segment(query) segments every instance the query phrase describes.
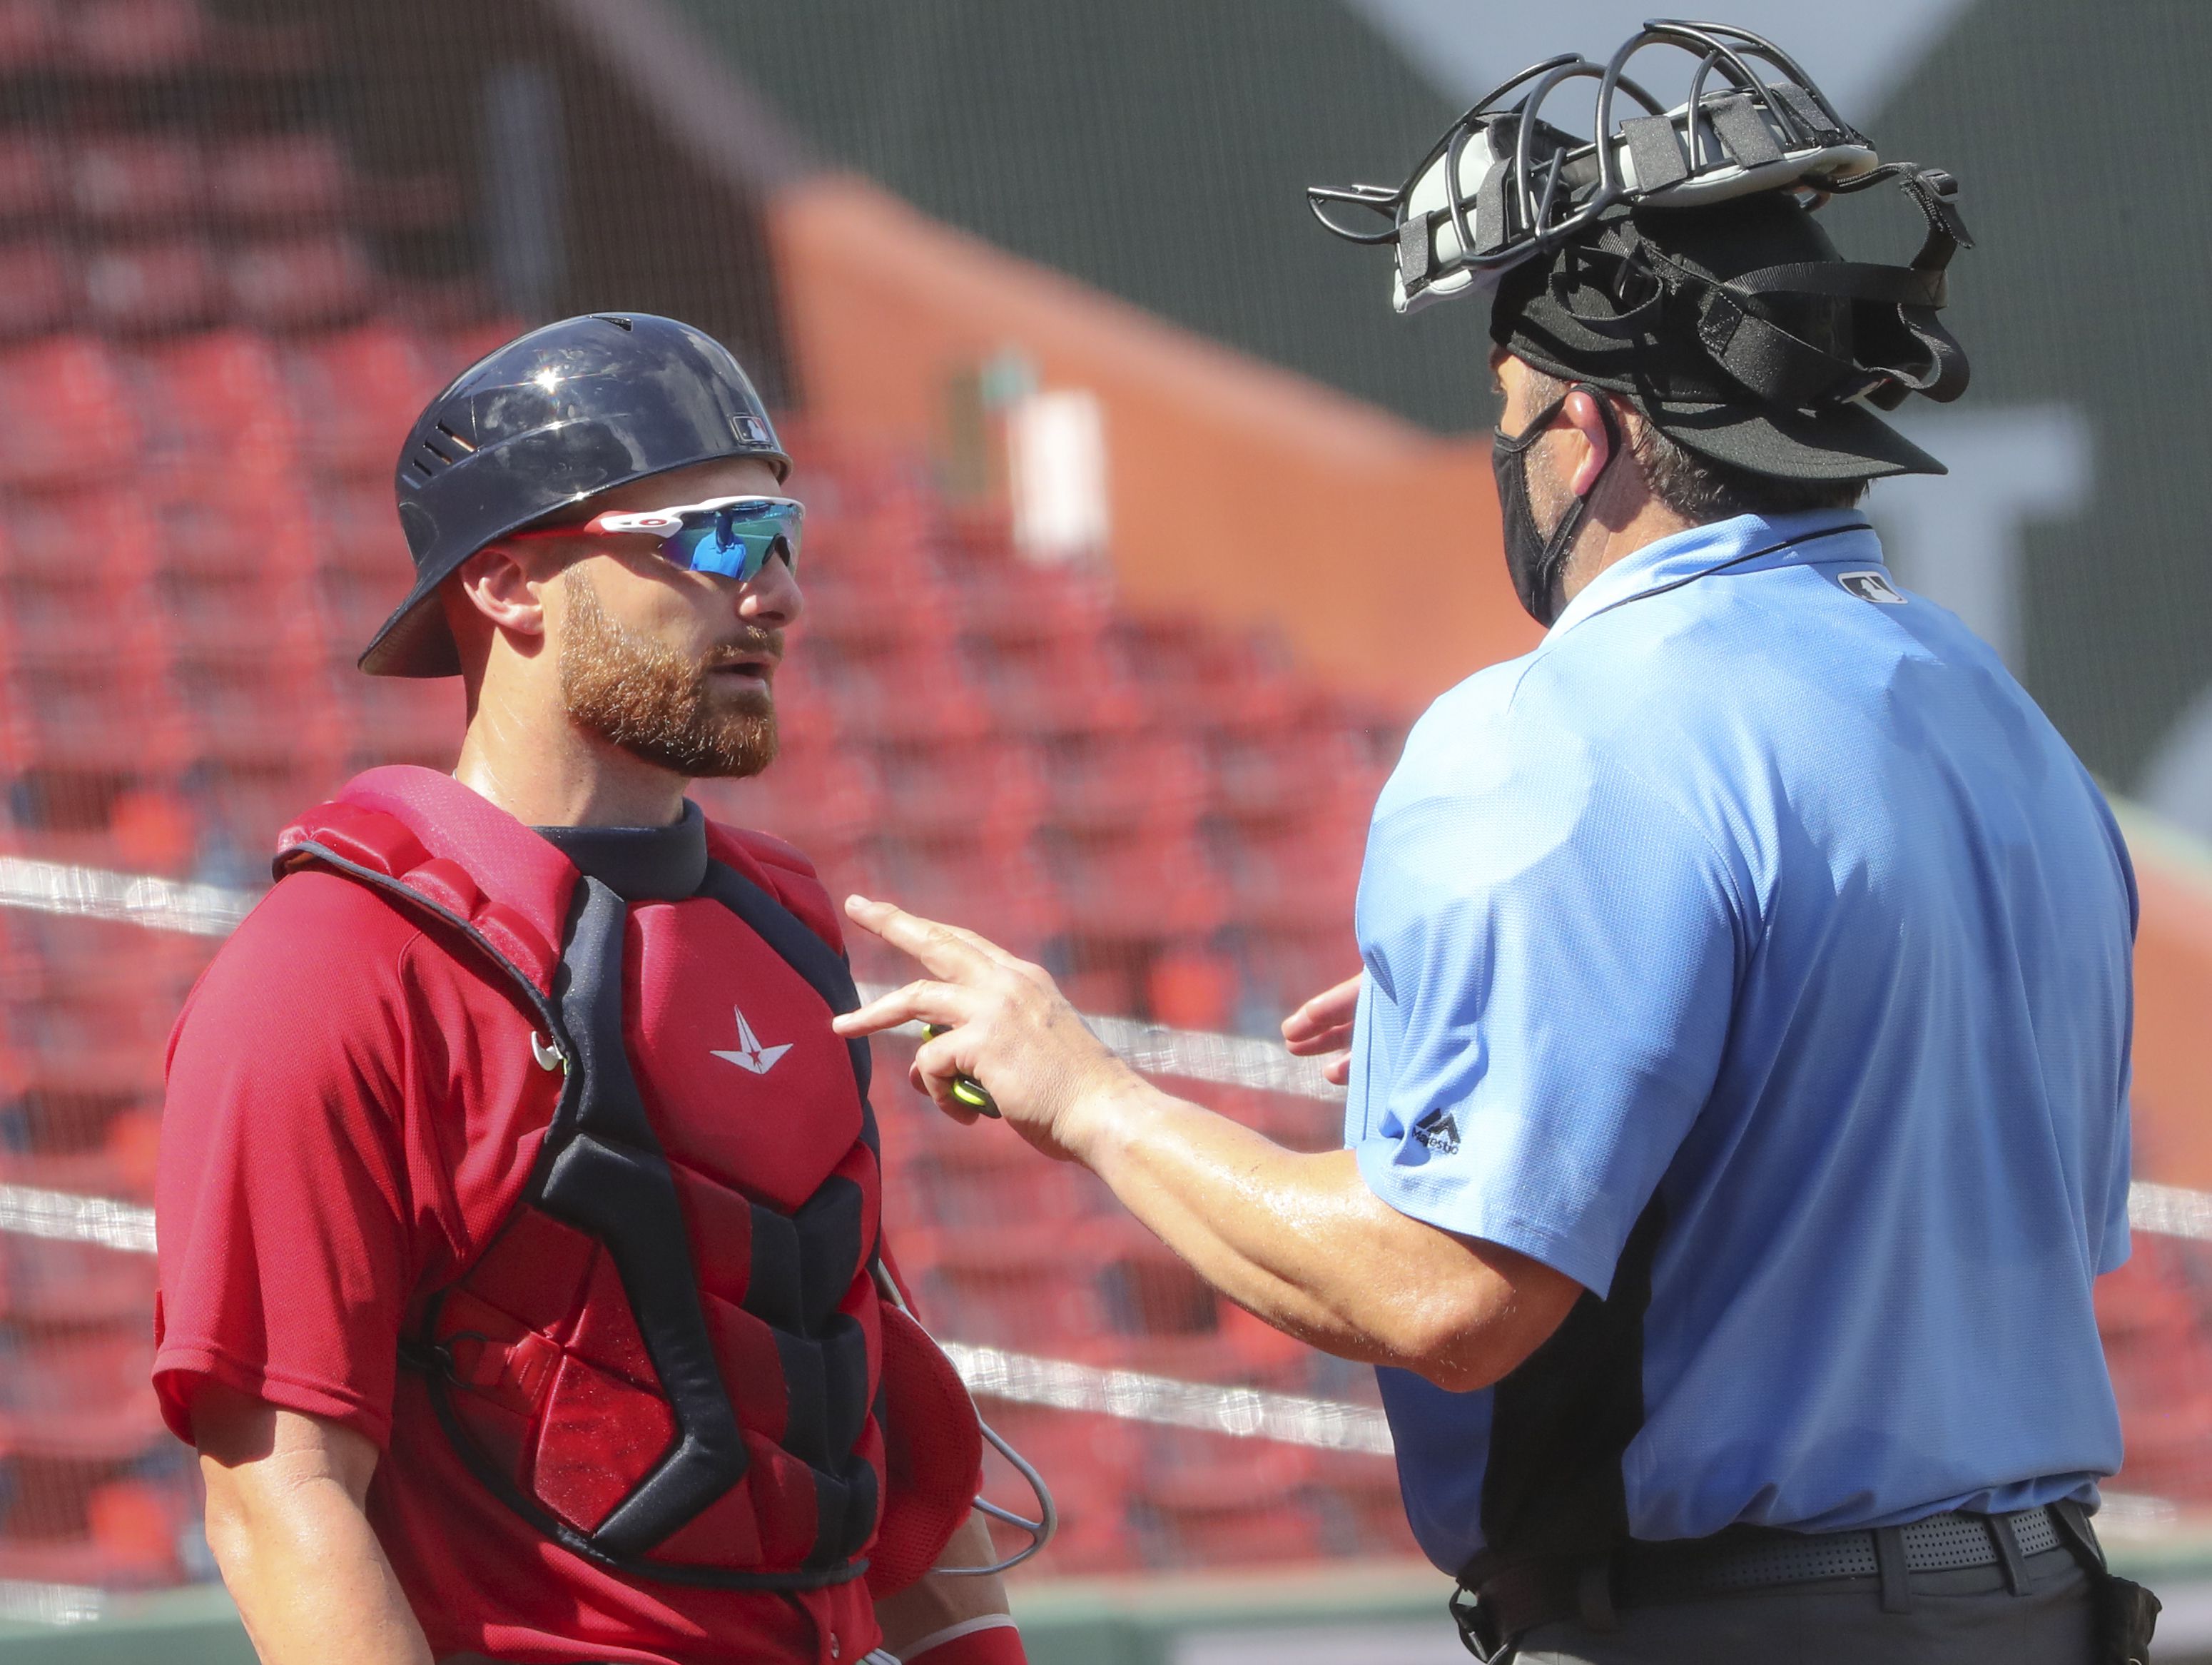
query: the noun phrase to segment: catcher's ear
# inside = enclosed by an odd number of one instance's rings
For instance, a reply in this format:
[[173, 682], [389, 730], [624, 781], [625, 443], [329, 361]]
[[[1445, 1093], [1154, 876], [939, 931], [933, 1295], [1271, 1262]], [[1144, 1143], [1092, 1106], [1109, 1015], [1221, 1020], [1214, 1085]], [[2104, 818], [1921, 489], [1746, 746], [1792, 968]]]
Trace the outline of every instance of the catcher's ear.
[[448, 619], [457, 641], [465, 644], [493, 630], [526, 639], [543, 638], [546, 627], [544, 590], [559, 568], [525, 544], [494, 544], [469, 556], [443, 586]]

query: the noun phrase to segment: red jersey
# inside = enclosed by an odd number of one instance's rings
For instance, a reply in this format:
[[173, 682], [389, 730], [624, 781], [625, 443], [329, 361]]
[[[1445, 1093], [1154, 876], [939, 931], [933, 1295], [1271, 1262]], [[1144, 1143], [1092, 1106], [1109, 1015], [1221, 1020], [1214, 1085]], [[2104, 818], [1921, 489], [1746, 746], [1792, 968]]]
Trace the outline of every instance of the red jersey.
[[[622, 1577], [551, 1541], [487, 1490], [439, 1425], [424, 1380], [396, 1363], [410, 1314], [478, 1260], [522, 1194], [561, 1087], [523, 993], [434, 918], [352, 878], [312, 869], [286, 878], [224, 946], [188, 1003], [172, 1042], [159, 1186], [161, 1267], [155, 1383], [170, 1427], [189, 1439], [192, 1395], [207, 1381], [358, 1429], [382, 1448], [368, 1513], [436, 1654], [476, 1650], [505, 1660], [665, 1662], [669, 1665], [857, 1659], [878, 1641], [868, 1586], [862, 1580], [769, 1594]], [[838, 1048], [815, 1008], [812, 1028], [766, 1003], [717, 1039], [697, 1018], [702, 1060], [731, 1057], [735, 1088], [769, 1085], [761, 1065], [767, 1047]], [[727, 1119], [719, 1126], [660, 1127], [665, 1143], [708, 1152], [737, 1132]], [[653, 840], [699, 837], [696, 816], [676, 828], [630, 835], [622, 860], [651, 859]], [[761, 1115], [790, 1121], [791, 1097], [761, 1097]], [[801, 1145], [812, 1136], [801, 1118], [788, 1133]]]

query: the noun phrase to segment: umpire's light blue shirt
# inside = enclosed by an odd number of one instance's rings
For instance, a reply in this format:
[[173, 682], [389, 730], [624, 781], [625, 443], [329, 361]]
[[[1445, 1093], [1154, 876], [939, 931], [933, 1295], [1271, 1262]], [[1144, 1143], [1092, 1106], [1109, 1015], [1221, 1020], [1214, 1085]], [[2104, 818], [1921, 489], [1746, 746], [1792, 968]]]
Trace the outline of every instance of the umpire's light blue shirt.
[[[1440, 699], [1417, 726], [1376, 810], [1357, 908], [1366, 978], [1355, 1034], [1346, 1139], [1373, 1191], [1410, 1217], [1526, 1253], [1603, 1296], [1648, 1206], [1659, 1205], [1641, 1344], [1642, 1420], [1620, 1461], [1629, 1530], [1647, 1540], [1706, 1534], [1739, 1521], [1819, 1530], [1902, 1522], [1948, 1508], [2003, 1510], [2094, 1492], [2122, 1456], [2118, 1419], [2091, 1307], [2092, 1279], [2125, 1259], [2133, 875], [2118, 832], [2087, 772], [1991, 651], [1940, 606], [1893, 588], [1872, 531], [1854, 513], [1738, 518], [1659, 540], [1599, 575], [1528, 656], [1485, 670]], [[1381, 1372], [1410, 1518], [1430, 1557], [1455, 1570], [1482, 1546], [1496, 1390], [1456, 1395], [1388, 1369]]]

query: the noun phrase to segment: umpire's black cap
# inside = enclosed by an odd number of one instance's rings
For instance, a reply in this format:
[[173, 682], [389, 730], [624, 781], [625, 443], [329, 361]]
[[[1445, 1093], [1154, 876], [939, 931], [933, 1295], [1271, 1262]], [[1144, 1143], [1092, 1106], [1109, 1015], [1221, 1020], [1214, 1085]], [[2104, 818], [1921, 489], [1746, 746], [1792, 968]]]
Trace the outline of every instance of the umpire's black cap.
[[459, 674], [460, 659], [434, 592], [471, 553], [545, 515], [626, 483], [709, 460], [758, 456], [784, 477], [791, 466], [756, 390], [730, 351], [695, 327], [641, 313], [575, 317], [530, 331], [482, 358], [429, 402], [409, 435], [396, 471], [398, 509], [416, 568], [415, 586], [361, 655], [360, 668], [371, 674], [426, 678]]

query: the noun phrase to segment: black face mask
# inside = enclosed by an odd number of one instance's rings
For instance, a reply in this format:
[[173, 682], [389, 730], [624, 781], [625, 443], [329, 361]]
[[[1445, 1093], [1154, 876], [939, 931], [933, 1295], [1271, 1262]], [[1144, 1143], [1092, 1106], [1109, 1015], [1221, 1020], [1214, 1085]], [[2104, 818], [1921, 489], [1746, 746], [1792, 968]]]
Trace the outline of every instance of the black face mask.
[[1599, 480], [1621, 449], [1618, 431], [1606, 399], [1597, 391], [1577, 383], [1530, 421], [1518, 436], [1507, 436], [1500, 428], [1493, 431], [1492, 462], [1500, 505], [1504, 555], [1516, 593], [1527, 612], [1547, 629], [1563, 611], [1560, 576], [1598, 483], [1593, 482], [1590, 494], [1573, 499], [1547, 538], [1537, 526], [1527, 481], [1527, 452], [1561, 411], [1567, 398], [1576, 390], [1589, 392], [1600, 412], [1608, 438], [1608, 455]]

